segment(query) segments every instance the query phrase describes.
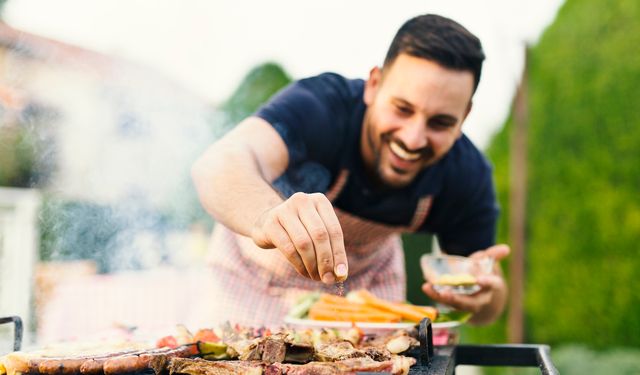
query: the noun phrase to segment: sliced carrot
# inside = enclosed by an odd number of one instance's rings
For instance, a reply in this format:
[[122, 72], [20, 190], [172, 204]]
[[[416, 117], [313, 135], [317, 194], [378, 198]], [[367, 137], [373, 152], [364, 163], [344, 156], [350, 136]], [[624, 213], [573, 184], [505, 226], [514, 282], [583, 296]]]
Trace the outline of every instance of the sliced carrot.
[[[384, 319], [385, 314], [392, 314], [394, 320], [403, 318], [410, 321], [419, 322], [422, 318], [428, 317], [433, 321], [437, 316], [437, 309], [430, 306], [418, 306], [406, 303], [399, 303], [386, 301], [377, 297], [371, 293], [365, 290], [360, 290], [355, 292], [358, 299], [364, 302], [357, 302], [347, 298], [324, 293], [320, 295], [319, 299], [311, 308], [316, 316], [320, 311], [324, 319], [335, 320], [345, 320], [350, 321], [356, 314], [359, 321], [372, 321], [363, 319], [368, 319], [364, 314], [371, 314], [376, 319]], [[331, 318], [332, 315], [337, 316], [337, 318]], [[318, 319], [313, 317], [309, 314], [312, 319]]]
[[342, 305], [326, 303], [321, 301], [317, 301], [311, 308], [318, 308], [322, 309], [339, 311], [344, 312], [369, 312], [373, 313], [380, 312], [386, 312], [386, 311], [367, 305], [348, 305], [346, 304]]
[[399, 315], [382, 312], [370, 312], [366, 311], [362, 312], [354, 312], [338, 311], [329, 309], [317, 308], [312, 307], [309, 312], [309, 318], [316, 320], [341, 321], [358, 322], [397, 322], [401, 320]]
[[424, 317], [424, 314], [415, 310], [404, 305], [399, 303], [395, 303], [384, 300], [377, 297], [371, 293], [365, 290], [358, 290], [358, 296], [362, 298], [367, 304], [384, 310], [390, 312], [398, 314], [404, 318], [411, 321], [418, 322]]
[[319, 300], [324, 302], [338, 304], [356, 304], [345, 297], [328, 294], [324, 293], [325, 294], [321, 294]]
[[437, 310], [435, 307], [429, 306], [423, 306], [408, 304], [404, 303], [406, 304], [402, 304], [402, 305], [415, 311], [419, 314], [420, 314], [424, 317], [428, 317], [429, 319], [433, 321], [436, 319], [437, 315]]

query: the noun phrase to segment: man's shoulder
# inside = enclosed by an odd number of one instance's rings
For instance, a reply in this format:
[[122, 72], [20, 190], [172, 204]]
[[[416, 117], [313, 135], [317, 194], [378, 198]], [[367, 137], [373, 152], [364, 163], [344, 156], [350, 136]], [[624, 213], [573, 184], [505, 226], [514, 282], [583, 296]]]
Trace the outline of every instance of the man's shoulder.
[[255, 114], [271, 123], [282, 122], [290, 124], [305, 123], [310, 117], [320, 123], [334, 122], [336, 118], [348, 117], [351, 112], [361, 104], [364, 84], [362, 80], [346, 78], [336, 73], [327, 72], [314, 76], [300, 79], [293, 82], [281, 90], [257, 110]]
[[315, 76], [305, 78], [298, 81], [299, 84], [304, 87], [316, 92], [319, 90], [328, 94], [332, 94], [347, 98], [357, 98], [361, 97], [364, 87], [364, 80], [360, 79], [353, 79], [347, 78], [337, 73], [331, 72], [326, 72]]
[[448, 154], [444, 161], [446, 173], [445, 174], [446, 178], [449, 182], [453, 182], [461, 188], [465, 187], [472, 188], [479, 181], [485, 181], [491, 178], [492, 171], [492, 167], [490, 163], [483, 153], [463, 134], [456, 142]]

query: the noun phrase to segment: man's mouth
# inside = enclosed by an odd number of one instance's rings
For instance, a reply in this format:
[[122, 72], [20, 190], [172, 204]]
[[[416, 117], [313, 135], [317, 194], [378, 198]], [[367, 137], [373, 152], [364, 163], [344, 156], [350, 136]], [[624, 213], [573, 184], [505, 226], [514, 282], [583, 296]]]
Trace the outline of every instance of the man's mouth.
[[390, 141], [389, 146], [394, 155], [403, 160], [411, 162], [416, 161], [421, 158], [424, 152], [410, 152], [394, 141]]

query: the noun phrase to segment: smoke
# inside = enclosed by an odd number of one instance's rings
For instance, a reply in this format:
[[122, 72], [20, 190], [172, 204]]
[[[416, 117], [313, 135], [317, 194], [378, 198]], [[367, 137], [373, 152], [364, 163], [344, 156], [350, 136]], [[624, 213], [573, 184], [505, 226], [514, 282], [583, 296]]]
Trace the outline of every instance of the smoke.
[[146, 68], [69, 46], [60, 49], [57, 44], [31, 37], [19, 37], [7, 54], [5, 72], [1, 79], [17, 99], [11, 109], [4, 103], [2, 129], [8, 128], [6, 119], [13, 118], [11, 130], [20, 134], [22, 144], [11, 138], [11, 145], [27, 145], [14, 151], [29, 168], [10, 185], [41, 189], [45, 194], [40, 219], [40, 259], [45, 261], [94, 260], [100, 272], [150, 268], [160, 265], [185, 263], [181, 253], [180, 244], [175, 238], [195, 226], [211, 227], [211, 221], [200, 206], [189, 173], [192, 162], [214, 140], [217, 114], [213, 107], [192, 93], [166, 78]]

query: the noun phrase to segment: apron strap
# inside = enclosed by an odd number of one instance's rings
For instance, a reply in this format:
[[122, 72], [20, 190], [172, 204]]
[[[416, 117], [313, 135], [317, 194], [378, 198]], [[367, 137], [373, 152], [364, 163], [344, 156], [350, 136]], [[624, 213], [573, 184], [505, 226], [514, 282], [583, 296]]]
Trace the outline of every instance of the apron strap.
[[418, 230], [422, 225], [426, 219], [429, 213], [432, 203], [433, 199], [432, 195], [428, 195], [419, 199], [413, 218], [409, 227], [409, 231], [414, 232]]
[[[433, 201], [433, 195], [426, 195], [419, 199], [410, 224], [405, 227], [400, 227], [402, 232], [415, 232], [422, 226], [428, 215]], [[333, 203], [346, 184], [348, 179], [349, 173], [348, 169], [342, 169], [339, 173], [334, 183], [325, 194], [328, 200]]]
[[330, 188], [325, 194], [328, 200], [333, 203], [333, 202], [337, 197], [345, 186], [348, 179], [349, 171], [346, 169], [342, 169], [338, 175], [334, 183]]

